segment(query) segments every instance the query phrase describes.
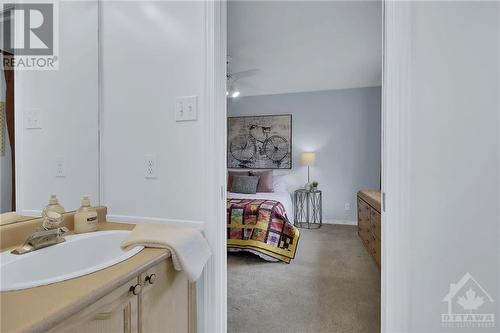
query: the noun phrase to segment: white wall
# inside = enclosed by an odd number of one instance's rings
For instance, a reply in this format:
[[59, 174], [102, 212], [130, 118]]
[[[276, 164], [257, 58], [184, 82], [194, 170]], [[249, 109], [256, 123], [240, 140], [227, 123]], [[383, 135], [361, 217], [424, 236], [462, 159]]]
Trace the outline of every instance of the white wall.
[[[20, 182], [16, 184], [18, 191], [18, 211], [27, 215], [33, 214], [38, 215], [46, 204], [50, 193], [56, 193], [66, 210], [79, 208], [81, 195], [90, 194], [94, 204], [98, 198], [98, 14], [97, 1], [85, 1], [83, 2], [59, 2], [59, 71], [17, 71], [15, 83], [16, 140], [18, 178]], [[32, 108], [40, 109], [42, 129], [26, 129], [22, 122], [25, 113]], [[56, 178], [56, 161], [61, 157], [65, 163], [66, 177]]]
[[[409, 174], [407, 186], [401, 197], [387, 189], [387, 216], [391, 215], [400, 203], [408, 202], [406, 220], [385, 220], [383, 228], [401, 231], [394, 236], [404, 240], [397, 246], [391, 244], [382, 258], [400, 257], [400, 266], [391, 268], [392, 261], [388, 263], [395, 281], [386, 285], [386, 293], [393, 302], [389, 304], [391, 309], [401, 309], [403, 314], [387, 313], [386, 332], [448, 332], [453, 331], [498, 332], [500, 313], [500, 217], [498, 213], [500, 198], [500, 2], [415, 2], [396, 6], [409, 6], [410, 14], [403, 24], [412, 23], [406, 33], [402, 40], [412, 51], [408, 53], [409, 69], [407, 80], [388, 84], [408, 85], [408, 94], [403, 92], [392, 116], [399, 112], [407, 119], [408, 131], [399, 133], [399, 152], [388, 152], [402, 158], [397, 168], [407, 168]], [[472, 313], [496, 313], [496, 328], [480, 328], [448, 329], [441, 327], [441, 313], [447, 313], [447, 304], [442, 301], [449, 290], [451, 283], [456, 283], [466, 272], [470, 273], [493, 298], [495, 303], [489, 303], [484, 296], [485, 304]], [[391, 71], [398, 63], [389, 52], [387, 65]], [[467, 313], [460, 305], [453, 303], [460, 313]], [[389, 173], [386, 180], [392, 183], [394, 175]], [[402, 286], [396, 279], [406, 280]], [[399, 52], [397, 44], [392, 51]], [[390, 31], [391, 36], [398, 31]], [[479, 293], [478, 287], [472, 286]]]
[[[289, 190], [300, 188], [307, 182], [307, 167], [300, 165], [300, 153], [307, 151], [315, 151], [317, 159], [315, 165], [311, 167], [311, 181], [315, 180], [321, 183], [319, 187], [323, 192], [323, 218], [327, 222], [356, 224], [356, 192], [362, 189], [380, 189], [381, 141], [381, 92], [379, 87], [365, 88], [257, 96], [228, 99], [228, 116], [270, 115], [275, 114], [292, 114], [292, 148], [293, 166], [292, 170], [275, 170], [273, 174], [289, 174]], [[345, 203], [350, 204], [350, 209], [345, 209]]]
[[[128, 218], [145, 217], [180, 221], [203, 221], [203, 157], [204, 113], [203, 109], [204, 77], [204, 53], [205, 39], [203, 2], [104, 2], [102, 11], [103, 139], [102, 181], [104, 203], [108, 206], [110, 215]], [[174, 116], [174, 103], [176, 96], [198, 95], [198, 122], [176, 122]], [[156, 154], [158, 166], [157, 179], [145, 179], [144, 154]]]
[[[206, 194], [205, 181], [205, 156], [206, 120], [204, 112], [205, 70], [205, 4], [201, 2], [176, 2], [166, 1], [138, 2], [102, 2], [101, 44], [103, 89], [102, 94], [102, 140], [101, 185], [103, 202], [108, 208], [108, 218], [112, 220], [136, 222], [150, 220], [191, 225], [201, 225], [207, 218], [204, 208]], [[174, 116], [175, 97], [198, 95], [198, 122], [176, 122]], [[157, 179], [145, 179], [144, 154], [155, 154], [157, 158]], [[198, 322], [200, 331], [204, 326], [203, 279], [198, 284]]]
[[237, 81], [237, 85], [242, 94], [248, 96], [377, 86], [381, 85], [382, 29], [382, 1], [378, 0], [368, 1], [228, 1], [228, 53], [232, 58], [229, 68], [232, 73], [256, 68], [260, 71], [250, 76], [246, 76]]

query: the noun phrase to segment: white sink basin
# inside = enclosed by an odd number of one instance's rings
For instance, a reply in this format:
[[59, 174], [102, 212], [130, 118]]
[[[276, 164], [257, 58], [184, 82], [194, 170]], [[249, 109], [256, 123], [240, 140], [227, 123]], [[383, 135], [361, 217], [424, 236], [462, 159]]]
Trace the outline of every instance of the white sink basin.
[[120, 247], [121, 242], [129, 235], [131, 231], [100, 231], [82, 234], [66, 236], [65, 242], [21, 255], [12, 254], [8, 251], [0, 253], [0, 291], [8, 291], [17, 290], [45, 285], [62, 281], [89, 274], [116, 264], [133, 256], [144, 248], [139, 246], [124, 252]]

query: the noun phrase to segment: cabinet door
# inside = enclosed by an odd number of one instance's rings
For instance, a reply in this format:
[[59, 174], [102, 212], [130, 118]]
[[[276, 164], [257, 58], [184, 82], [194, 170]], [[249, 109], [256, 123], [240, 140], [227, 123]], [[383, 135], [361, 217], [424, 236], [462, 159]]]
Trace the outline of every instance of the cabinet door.
[[187, 278], [184, 273], [175, 271], [173, 267], [172, 261], [168, 259], [149, 269], [141, 275], [141, 282], [144, 286], [139, 300], [139, 332], [146, 333], [154, 333], [158, 332], [171, 333], [189, 333], [189, 284]]
[[115, 290], [80, 312], [62, 322], [49, 332], [95, 333], [134, 333], [138, 332], [138, 297], [131, 292], [130, 288], [138, 284], [138, 278], [135, 278]]

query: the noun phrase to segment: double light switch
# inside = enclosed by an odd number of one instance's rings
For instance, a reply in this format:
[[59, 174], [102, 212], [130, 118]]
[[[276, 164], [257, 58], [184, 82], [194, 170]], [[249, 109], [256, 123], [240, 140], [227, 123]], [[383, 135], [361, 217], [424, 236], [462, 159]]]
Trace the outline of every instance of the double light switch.
[[197, 121], [197, 96], [185, 96], [176, 98], [175, 105], [175, 119], [177, 122], [188, 121]]

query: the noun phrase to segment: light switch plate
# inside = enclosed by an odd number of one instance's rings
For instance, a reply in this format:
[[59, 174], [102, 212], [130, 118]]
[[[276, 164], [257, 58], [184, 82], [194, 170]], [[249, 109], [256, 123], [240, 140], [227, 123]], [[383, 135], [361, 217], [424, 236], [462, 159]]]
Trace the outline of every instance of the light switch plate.
[[174, 108], [175, 115], [175, 119], [177, 122], [188, 121], [197, 121], [197, 96], [184, 96], [176, 98]]
[[42, 128], [41, 115], [41, 111], [40, 109], [30, 108], [31, 109], [26, 109], [25, 114], [25, 128], [28, 129], [40, 129]]

